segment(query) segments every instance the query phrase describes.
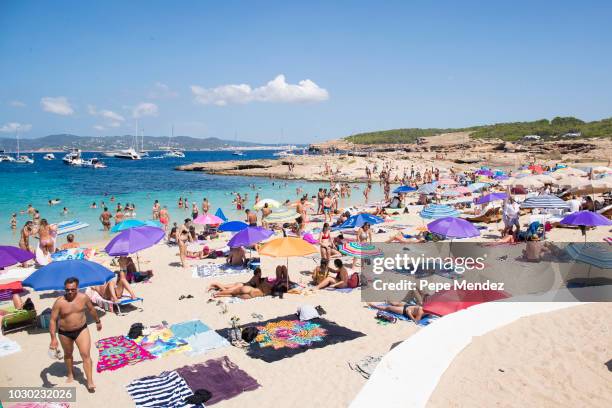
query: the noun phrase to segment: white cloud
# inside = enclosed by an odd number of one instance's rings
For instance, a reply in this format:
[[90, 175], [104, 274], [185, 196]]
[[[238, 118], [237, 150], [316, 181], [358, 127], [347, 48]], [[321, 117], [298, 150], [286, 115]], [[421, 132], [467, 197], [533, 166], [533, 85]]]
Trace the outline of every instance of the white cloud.
[[99, 116], [106, 119], [116, 122], [121, 122], [125, 120], [125, 118], [119, 114], [110, 110], [97, 110], [95, 106], [91, 105], [87, 105], [88, 113], [94, 116]]
[[318, 86], [317, 84], [309, 79], [299, 81], [298, 84], [291, 84], [287, 83], [284, 75], [280, 74], [266, 84], [260, 87], [254, 88], [247, 84], [236, 84], [222, 85], [215, 88], [205, 88], [195, 85], [191, 85], [191, 90], [194, 95], [196, 102], [200, 104], [212, 104], [220, 106], [225, 106], [229, 104], [236, 103], [242, 104], [256, 101], [259, 102], [274, 102], [285, 103], [308, 102], [319, 102], [329, 99], [329, 94], [327, 90]]
[[140, 118], [146, 116], [156, 116], [158, 112], [158, 107], [156, 104], [148, 102], [143, 102], [134, 107], [132, 113], [134, 118]]
[[9, 105], [13, 107], [17, 107], [19, 108], [26, 107], [26, 104], [24, 102], [16, 100], [14, 100], [9, 102]]
[[107, 126], [111, 127], [116, 128], [121, 126], [121, 123], [119, 122], [114, 121], [107, 124], [109, 125]]
[[165, 84], [160, 82], [156, 82], [153, 87], [153, 88], [149, 93], [149, 98], [156, 99], [169, 99], [178, 97], [178, 92], [171, 90], [169, 86]]
[[61, 96], [59, 97], [45, 97], [41, 98], [41, 105], [44, 111], [50, 112], [56, 114], [65, 116], [74, 114], [74, 110], [68, 101], [66, 97]]
[[101, 125], [95, 125], [92, 127], [96, 130], [101, 131], [105, 130], [105, 127]]
[[22, 124], [15, 122], [11, 122], [5, 124], [0, 127], [0, 132], [5, 133], [26, 132], [30, 131], [33, 125], [29, 124]]

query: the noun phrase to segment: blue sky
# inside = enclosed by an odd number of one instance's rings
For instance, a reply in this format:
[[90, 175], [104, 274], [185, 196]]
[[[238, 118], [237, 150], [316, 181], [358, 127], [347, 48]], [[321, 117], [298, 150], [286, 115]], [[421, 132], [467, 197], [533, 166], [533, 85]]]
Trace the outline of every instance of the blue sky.
[[25, 138], [57, 133], [101, 135], [134, 133], [136, 116], [147, 135], [167, 135], [174, 123], [175, 134], [269, 142], [315, 142], [364, 131], [406, 127], [450, 127], [571, 115], [590, 120], [612, 116], [612, 3], [604, 1], [399, 1], [369, 2], [351, 1], [295, 2], [115, 1], [93, 2], [56, 0], [52, 2], [0, 1], [0, 137], [12, 135], [16, 126]]

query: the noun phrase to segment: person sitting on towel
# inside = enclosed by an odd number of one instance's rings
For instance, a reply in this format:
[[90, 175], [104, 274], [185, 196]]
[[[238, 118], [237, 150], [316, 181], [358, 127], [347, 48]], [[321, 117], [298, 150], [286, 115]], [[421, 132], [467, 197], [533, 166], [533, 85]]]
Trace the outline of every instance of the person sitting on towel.
[[119, 271], [120, 279], [126, 279], [128, 283], [140, 282], [152, 276], [153, 276], [153, 270], [142, 271], [138, 271], [136, 266], [133, 260], [130, 256], [120, 256], [118, 261], [119, 267]]
[[346, 288], [348, 284], [349, 275], [348, 270], [340, 259], [334, 259], [334, 265], [337, 269], [330, 268], [330, 272], [336, 273], [336, 277], [329, 276], [321, 281], [315, 288], [319, 290], [328, 287], [333, 289], [337, 289]]
[[390, 305], [377, 305], [373, 303], [367, 302], [368, 306], [378, 310], [390, 312], [397, 314], [402, 315], [414, 321], [415, 322], [419, 322], [423, 318], [425, 314], [422, 306], [416, 305], [411, 305], [407, 303], [399, 302], [391, 302]]
[[74, 238], [74, 234], [68, 234], [66, 238], [67, 242], [60, 247], [60, 250], [64, 250], [68, 249], [79, 248], [80, 244], [79, 243], [74, 241], [75, 237]]
[[227, 257], [227, 263], [232, 266], [241, 266], [246, 265], [247, 261], [245, 249], [241, 247], [230, 248], [230, 252]]

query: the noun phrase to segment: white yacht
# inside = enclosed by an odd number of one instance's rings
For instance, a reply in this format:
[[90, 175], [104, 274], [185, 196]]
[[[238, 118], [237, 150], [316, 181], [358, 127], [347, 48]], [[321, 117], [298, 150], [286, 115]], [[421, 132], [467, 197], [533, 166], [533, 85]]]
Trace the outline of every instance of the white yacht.
[[185, 156], [185, 155], [181, 150], [177, 149], [170, 149], [163, 155], [164, 157], [179, 158], [184, 158]]
[[97, 158], [94, 157], [94, 158], [83, 160], [83, 164], [82, 165], [83, 167], [98, 168], [106, 168], [107, 166]]
[[237, 156], [243, 156], [245, 155], [242, 151], [236, 150], [234, 151], [233, 151], [232, 155]]
[[274, 156], [281, 157], [292, 157], [297, 155], [288, 150], [284, 150], [273, 154]]
[[73, 149], [63, 157], [62, 160], [65, 164], [75, 166], [82, 166], [84, 162], [84, 161], [81, 156], [81, 150], [79, 149]]
[[32, 164], [34, 163], [34, 159], [29, 157], [26, 155], [20, 155], [19, 157], [18, 155], [14, 162], [20, 164]]
[[43, 159], [46, 160], [55, 160], [55, 157], [53, 153], [48, 153], [44, 155]]
[[129, 148], [129, 149], [122, 150], [114, 153], [115, 158], [131, 160], [140, 160], [141, 158], [140, 154], [133, 148]]
[[15, 160], [15, 158], [7, 154], [0, 154], [0, 162], [14, 162]]

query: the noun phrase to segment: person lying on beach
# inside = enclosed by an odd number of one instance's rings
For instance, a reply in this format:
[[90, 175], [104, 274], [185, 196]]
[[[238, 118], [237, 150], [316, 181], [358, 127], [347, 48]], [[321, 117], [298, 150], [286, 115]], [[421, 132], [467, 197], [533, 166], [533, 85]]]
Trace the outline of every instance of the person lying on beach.
[[205, 245], [201, 245], [196, 243], [192, 243], [187, 246], [186, 253], [187, 257], [193, 258], [204, 259], [208, 257], [211, 253], [210, 249], [209, 247]]
[[242, 283], [243, 282], [238, 282], [226, 284], [218, 282], [213, 282], [208, 286], [207, 291], [217, 290], [222, 291], [233, 290], [245, 286], [249, 286], [255, 288], [261, 284], [264, 279], [262, 277], [262, 272], [260, 268], [256, 268], [253, 273], [253, 275], [249, 281]]
[[385, 241], [385, 243], [391, 243], [395, 242], [402, 243], [421, 243], [426, 241], [420, 234], [417, 236], [406, 236], [401, 232], [396, 232], [398, 233], [394, 235]]
[[240, 286], [236, 286], [232, 288], [224, 290], [220, 290], [212, 295], [214, 298], [223, 297], [237, 297], [243, 299], [250, 299], [258, 297], [269, 296], [272, 292], [272, 285], [265, 279], [261, 279], [258, 285], [254, 287], [246, 285]]
[[[13, 306], [15, 310], [33, 310], [35, 309], [31, 300], [28, 298], [24, 304], [19, 293], [12, 293], [12, 298]], [[12, 313], [12, 311], [4, 310], [0, 309], [0, 328], [2, 325], [2, 321], [4, 316], [8, 314]]]
[[377, 305], [373, 303], [368, 302], [367, 305], [375, 309], [383, 311], [391, 312], [397, 314], [402, 315], [414, 321], [415, 322], [419, 322], [423, 318], [425, 314], [423, 310], [422, 306], [416, 305], [411, 305], [407, 303], [397, 302], [392, 302], [391, 305]]
[[234, 266], [241, 266], [246, 265], [247, 262], [246, 253], [243, 247], [234, 247], [236, 248], [231, 248], [226, 260], [227, 264]]
[[336, 274], [336, 278], [329, 276], [323, 279], [316, 287], [317, 290], [319, 290], [327, 287], [335, 289], [347, 288], [348, 284], [349, 275], [348, 270], [340, 259], [334, 259], [334, 265], [337, 269], [329, 268], [331, 273], [332, 272]]

